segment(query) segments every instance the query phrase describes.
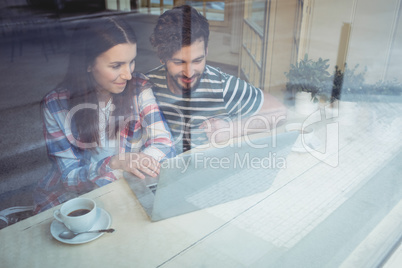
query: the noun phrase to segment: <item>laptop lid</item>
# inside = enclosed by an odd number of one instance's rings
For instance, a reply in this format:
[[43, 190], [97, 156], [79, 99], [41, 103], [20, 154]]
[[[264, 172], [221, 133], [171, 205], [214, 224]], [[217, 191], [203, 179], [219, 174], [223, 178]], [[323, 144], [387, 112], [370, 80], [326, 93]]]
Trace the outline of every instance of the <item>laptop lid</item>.
[[[290, 132], [272, 136], [260, 135], [253, 137], [245, 137], [220, 148], [211, 146], [204, 149], [190, 151], [174, 158], [168, 159], [162, 163], [160, 174], [157, 179], [149, 177], [143, 180], [125, 172], [124, 176], [152, 221], [156, 221], [217, 205], [267, 190], [273, 182], [277, 174], [281, 169], [286, 168], [286, 158], [298, 136], [298, 132]], [[155, 193], [148, 187], [157, 184]]]

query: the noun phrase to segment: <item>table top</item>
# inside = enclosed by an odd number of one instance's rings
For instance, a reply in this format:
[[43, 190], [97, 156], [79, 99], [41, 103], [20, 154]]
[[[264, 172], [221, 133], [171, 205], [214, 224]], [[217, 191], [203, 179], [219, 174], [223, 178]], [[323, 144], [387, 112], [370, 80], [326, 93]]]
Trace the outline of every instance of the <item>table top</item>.
[[286, 169], [281, 170], [268, 190], [254, 195], [202, 210], [156, 222], [150, 220], [124, 179], [115, 182], [83, 195], [94, 199], [99, 207], [111, 214], [113, 234], [106, 234], [91, 242], [77, 245], [64, 244], [53, 238], [50, 232], [50, 226], [53, 220], [53, 212], [57, 207], [0, 230], [0, 257], [3, 267], [104, 267], [109, 264], [118, 267], [324, 267], [353, 267], [357, 264], [379, 262], [402, 232], [399, 222], [402, 218], [402, 205], [400, 198], [402, 192], [401, 171], [397, 160], [402, 154], [398, 130], [402, 129], [402, 119], [394, 116], [390, 122], [383, 108], [374, 111], [366, 108], [360, 111], [358, 120], [351, 123], [340, 120], [325, 120], [321, 117], [321, 124], [314, 125], [315, 133], [322, 142], [320, 149], [310, 153], [293, 152], [288, 155]]

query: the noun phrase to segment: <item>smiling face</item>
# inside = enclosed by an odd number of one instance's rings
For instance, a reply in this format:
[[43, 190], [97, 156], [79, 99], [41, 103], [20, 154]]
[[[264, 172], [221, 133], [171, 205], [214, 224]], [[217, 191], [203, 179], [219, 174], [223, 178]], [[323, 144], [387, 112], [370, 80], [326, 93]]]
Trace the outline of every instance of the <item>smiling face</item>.
[[167, 76], [167, 80], [169, 88], [173, 93], [177, 94], [181, 94], [184, 92], [188, 92], [194, 89], [198, 86], [206, 65], [206, 59], [207, 51], [205, 47], [205, 44], [202, 38], [198, 39], [189, 46], [182, 47], [180, 50], [173, 54], [172, 58], [166, 61], [166, 66], [168, 74]]
[[113, 94], [117, 94], [123, 92], [126, 86], [128, 80], [130, 80], [135, 67], [135, 60], [137, 53], [136, 44], [126, 43], [116, 45], [98, 56], [95, 60], [92, 66], [88, 66], [88, 72], [91, 72], [94, 79], [99, 101], [108, 101], [112, 93]]

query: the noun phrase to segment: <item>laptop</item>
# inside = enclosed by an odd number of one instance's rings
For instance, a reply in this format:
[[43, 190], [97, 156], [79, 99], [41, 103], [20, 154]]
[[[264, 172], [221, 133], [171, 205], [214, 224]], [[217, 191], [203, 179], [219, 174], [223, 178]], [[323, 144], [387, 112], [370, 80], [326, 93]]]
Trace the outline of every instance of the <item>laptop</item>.
[[207, 148], [195, 149], [161, 162], [161, 168], [159, 176], [154, 178], [148, 176], [144, 179], [140, 179], [128, 172], [124, 172], [124, 176], [128, 184], [138, 199], [151, 221], [157, 221], [217, 205], [265, 191], [271, 186], [278, 172], [286, 167], [286, 158], [299, 134], [297, 131], [293, 131], [274, 135], [255, 135], [243, 137], [223, 146], [211, 146]]

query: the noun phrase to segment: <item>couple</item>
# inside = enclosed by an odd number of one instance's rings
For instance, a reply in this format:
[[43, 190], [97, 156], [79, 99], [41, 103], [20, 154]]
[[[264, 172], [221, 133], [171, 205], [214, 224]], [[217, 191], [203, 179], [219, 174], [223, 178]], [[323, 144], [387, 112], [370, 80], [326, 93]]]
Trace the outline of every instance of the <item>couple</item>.
[[[198, 145], [212, 141], [222, 141], [229, 137], [214, 135], [224, 128], [234, 131], [236, 136], [245, 134], [245, 126], [253, 129], [266, 130], [287, 112], [283, 106], [267, 94], [263, 95], [261, 90], [235, 77], [225, 74], [205, 63], [208, 50], [209, 27], [207, 19], [190, 6], [180, 6], [166, 12], [160, 16], [151, 38], [151, 43], [156, 49], [162, 65], [145, 75], [134, 72], [137, 46], [136, 36], [130, 26], [122, 20], [107, 18], [82, 24], [75, 30], [67, 74], [57, 88], [46, 95], [41, 104], [44, 124], [44, 135], [52, 168], [39, 183], [34, 195], [34, 212], [38, 213], [91, 190], [117, 180], [122, 169], [144, 179], [144, 174], [156, 177], [159, 172], [161, 161]], [[256, 119], [245, 123], [241, 118], [249, 116]], [[261, 106], [268, 107], [269, 111], [265, 113]]]

